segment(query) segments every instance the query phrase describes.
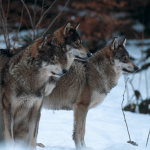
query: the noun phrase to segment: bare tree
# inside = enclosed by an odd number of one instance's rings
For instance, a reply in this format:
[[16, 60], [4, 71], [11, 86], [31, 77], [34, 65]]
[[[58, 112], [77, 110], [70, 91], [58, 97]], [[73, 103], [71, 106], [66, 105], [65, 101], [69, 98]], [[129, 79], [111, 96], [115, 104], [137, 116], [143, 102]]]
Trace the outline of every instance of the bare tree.
[[[33, 10], [33, 17], [31, 17], [31, 14], [27, 6], [24, 1], [25, 0], [19, 0], [22, 2], [23, 6], [21, 13], [20, 22], [17, 32], [12, 38], [15, 39], [17, 39], [18, 37], [22, 22], [24, 22], [23, 17], [24, 8], [26, 9], [27, 13], [28, 14], [32, 29], [32, 35], [31, 33], [32, 41], [33, 41], [42, 37], [46, 36], [49, 30], [53, 24], [61, 14], [69, 2], [69, 0], [67, 0], [64, 6], [57, 16], [54, 18], [48, 27], [44, 32], [41, 37], [38, 38], [38, 33], [36, 36], [36, 34], [38, 31], [40, 25], [42, 21], [49, 12], [50, 10], [54, 5], [57, 1], [57, 0], [54, 1], [48, 8], [48, 9], [43, 12], [44, 4], [44, 0], [42, 2], [42, 7], [39, 9], [37, 9], [37, 0], [35, 0], [34, 7], [32, 8]], [[8, 30], [7, 21], [9, 10], [9, 8], [10, 0], [8, 0], [8, 6], [6, 15], [3, 9], [2, 2], [1, 0], [0, 3], [0, 20], [2, 28], [2, 31], [3, 33], [6, 46], [7, 49], [9, 50], [11, 48]], [[41, 14], [38, 22], [36, 22], [36, 12], [40, 10], [41, 10]], [[14, 40], [13, 48], [15, 47], [16, 41], [17, 40]]]

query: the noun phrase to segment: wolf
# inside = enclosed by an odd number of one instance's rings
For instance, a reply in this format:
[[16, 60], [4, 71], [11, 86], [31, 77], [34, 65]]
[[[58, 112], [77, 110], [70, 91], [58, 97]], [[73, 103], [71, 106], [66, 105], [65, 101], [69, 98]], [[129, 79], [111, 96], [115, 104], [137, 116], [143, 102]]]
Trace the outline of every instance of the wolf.
[[[43, 37], [42, 39], [38, 40], [19, 52], [9, 59], [3, 68], [1, 72], [1, 76], [0, 85], [1, 89], [0, 98], [0, 142], [10, 143], [12, 144], [19, 141], [23, 144], [27, 145], [29, 147], [36, 148], [36, 141], [40, 116], [40, 112], [43, 100], [43, 97], [47, 91], [47, 85], [49, 82], [50, 75], [59, 78], [67, 72], [71, 65], [68, 60], [69, 56], [64, 54], [69, 54], [58, 50], [58, 48], [53, 46], [43, 45], [44, 39]], [[58, 57], [58, 53], [62, 52], [62, 58]]]
[[98, 51], [94, 54], [85, 62], [77, 61], [73, 62], [73, 64], [67, 74], [66, 74], [60, 78], [52, 92], [47, 96], [44, 97], [43, 103], [42, 107], [46, 109], [59, 110], [74, 110], [74, 127], [73, 138], [75, 145], [77, 149], [86, 149], [86, 145], [84, 140], [85, 130], [86, 118], [88, 110], [100, 104], [104, 99], [113, 87], [117, 85], [118, 80], [122, 73], [133, 73], [139, 68], [130, 61], [129, 55], [125, 47], [126, 40], [119, 43], [117, 38], [113, 38], [115, 39], [107, 46], [101, 50]]

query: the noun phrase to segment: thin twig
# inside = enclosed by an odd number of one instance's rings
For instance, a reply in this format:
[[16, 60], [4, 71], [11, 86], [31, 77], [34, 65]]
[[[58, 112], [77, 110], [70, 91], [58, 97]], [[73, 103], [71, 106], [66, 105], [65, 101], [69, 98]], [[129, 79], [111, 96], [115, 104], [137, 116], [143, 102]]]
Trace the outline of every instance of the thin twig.
[[[42, 16], [41, 16], [39, 21], [35, 27], [35, 29], [38, 28], [39, 25], [43, 19], [43, 18], [45, 15], [52, 7], [56, 2], [58, 0], [55, 0], [49, 8], [44, 12]], [[42, 5], [42, 7], [43, 7], [43, 6]]]
[[40, 18], [42, 17], [44, 4], [44, 0], [42, 0], [42, 8]]
[[33, 23], [30, 12], [29, 11], [29, 10], [23, 0], [21, 0], [21, 1], [26, 9], [29, 16], [32, 28], [33, 28]]
[[[23, 16], [24, 4], [21, 12], [21, 18], [19, 27], [17, 31], [17, 35], [15, 36], [19, 37], [18, 36], [21, 26], [23, 18]], [[14, 40], [14, 44], [13, 48], [14, 48], [16, 40], [15, 42]]]
[[[22, 22], [26, 25], [27, 29], [30, 34], [31, 35], [28, 25], [24, 19], [22, 17]], [[21, 19], [21, 17], [17, 14], [15, 15]]]
[[10, 0], [8, 0], [8, 4], [6, 17], [5, 21], [6, 23], [6, 31], [8, 44], [8, 45], [10, 49], [10, 41], [9, 37], [8, 26], [7, 21], [9, 10]]
[[[129, 94], [128, 85], [127, 83], [126, 89], [127, 93], [126, 91], [127, 95], [127, 101], [129, 104]], [[126, 82], [126, 80], [128, 77], [128, 75], [124, 75], [124, 82]]]
[[6, 16], [6, 20], [7, 20], [9, 11], [10, 1], [11, 0], [8, 0], [7, 12]]
[[125, 89], [123, 94], [123, 98], [121, 106], [123, 115], [124, 117], [124, 119], [126, 126], [129, 138], [129, 141], [131, 141], [130, 134], [128, 128], [128, 127], [125, 116], [123, 109], [124, 96], [126, 89], [127, 82], [129, 78], [126, 80], [125, 87]]
[[7, 37], [5, 31], [5, 27], [3, 26], [5, 26], [3, 18], [2, 17], [0, 13], [0, 19], [2, 27], [2, 29], [3, 33], [6, 46], [7, 49], [9, 49], [9, 47], [7, 43]]
[[33, 20], [33, 33], [32, 40], [36, 39], [35, 38], [35, 25], [36, 13], [36, 8], [37, 0], [35, 0], [34, 8], [33, 13], [34, 13]]
[[69, 0], [67, 0], [67, 1], [64, 6], [60, 12], [54, 19], [51, 23], [46, 30], [42, 35], [45, 36], [49, 30], [50, 28], [56, 20], [61, 14], [69, 2]]
[[147, 137], [146, 147], [147, 147], [148, 141], [149, 139], [150, 129]]
[[[42, 17], [44, 5], [44, 0], [42, 0], [42, 8], [38, 9], [41, 10], [40, 19]], [[38, 38], [39, 34], [40, 23], [37, 28], [37, 36]], [[37, 9], [37, 11], [38, 11], [38, 10]]]
[[[10, 42], [8, 30], [7, 25], [7, 20], [3, 9], [2, 2], [1, 0], [0, 3], [1, 1], [0, 7], [1, 5], [0, 10], [0, 17], [1, 19], [3, 32], [6, 46], [8, 50], [10, 47]], [[8, 6], [9, 8], [9, 5]], [[8, 11], [8, 10], [7, 9], [7, 11]]]

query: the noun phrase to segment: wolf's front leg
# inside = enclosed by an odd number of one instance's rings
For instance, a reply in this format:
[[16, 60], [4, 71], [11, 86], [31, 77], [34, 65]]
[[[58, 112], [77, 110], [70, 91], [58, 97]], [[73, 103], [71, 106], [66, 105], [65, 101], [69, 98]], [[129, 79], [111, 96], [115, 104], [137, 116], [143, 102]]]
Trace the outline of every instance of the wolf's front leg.
[[82, 148], [86, 147], [84, 140], [85, 128], [86, 117], [88, 110], [87, 105], [81, 104], [76, 104], [74, 107], [74, 128], [73, 139], [75, 142], [76, 148], [79, 149], [84, 149]]
[[1, 96], [3, 97], [0, 97], [0, 142], [3, 142], [8, 145], [9, 143], [9, 145], [13, 145], [14, 144], [13, 133], [13, 119], [11, 111], [11, 105], [6, 102], [8, 102], [5, 96]]
[[30, 138], [29, 142], [29, 146], [35, 149], [36, 149], [36, 144], [38, 131], [40, 116], [40, 109], [37, 110], [39, 111], [33, 111], [32, 113], [34, 114], [32, 120], [29, 124], [30, 124], [29, 127], [29, 131], [30, 133], [29, 132], [30, 137], [29, 140]]

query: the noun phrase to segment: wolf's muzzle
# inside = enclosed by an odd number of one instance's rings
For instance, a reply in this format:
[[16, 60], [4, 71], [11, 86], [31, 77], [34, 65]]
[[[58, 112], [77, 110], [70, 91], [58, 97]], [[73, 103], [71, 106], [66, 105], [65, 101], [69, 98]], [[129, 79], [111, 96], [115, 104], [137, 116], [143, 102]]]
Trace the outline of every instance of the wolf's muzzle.
[[134, 71], [140, 70], [139, 69], [136, 65], [134, 68]]

